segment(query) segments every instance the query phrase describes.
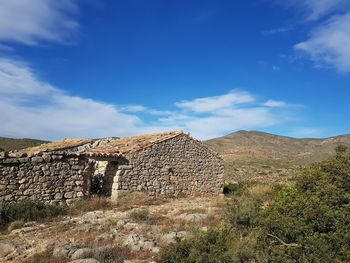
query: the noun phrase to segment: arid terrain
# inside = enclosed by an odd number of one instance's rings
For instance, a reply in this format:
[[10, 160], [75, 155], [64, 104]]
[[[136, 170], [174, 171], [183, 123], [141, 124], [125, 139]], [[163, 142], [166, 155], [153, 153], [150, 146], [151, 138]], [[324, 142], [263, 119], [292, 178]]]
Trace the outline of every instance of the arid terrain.
[[29, 222], [17, 229], [1, 232], [0, 237], [0, 252], [1, 262], [26, 262], [30, 263], [41, 262], [58, 262], [63, 263], [85, 258], [94, 258], [102, 262], [151, 262], [155, 260], [160, 248], [189, 236], [199, 231], [205, 231], [221, 220], [220, 212], [225, 202], [224, 198], [220, 197], [204, 198], [205, 197], [174, 199], [152, 199], [140, 193], [135, 193], [120, 199], [117, 203], [113, 203], [105, 199], [93, 199], [69, 209], [68, 215], [41, 222]]
[[10, 151], [13, 150], [18, 150], [30, 147], [37, 146], [44, 143], [48, 142], [49, 141], [30, 139], [25, 138], [21, 139], [17, 139], [11, 138], [0, 137], [0, 150]]
[[335, 154], [335, 147], [340, 144], [350, 147], [350, 135], [344, 135], [322, 139], [311, 139], [313, 138], [300, 139], [276, 135], [255, 131], [238, 131], [223, 137], [212, 139], [205, 142], [209, 147], [219, 153], [225, 161], [225, 166], [226, 180], [231, 181], [282, 181], [290, 179], [296, 172], [299, 168], [309, 166], [313, 163], [327, 158]]
[[[63, 263], [72, 262], [76, 263], [121, 262], [128, 263], [155, 262], [162, 248], [197, 233], [206, 231], [211, 227], [217, 225], [224, 215], [223, 210], [229, 199], [221, 196], [213, 197], [195, 197], [175, 199], [157, 199], [151, 198], [141, 193], [131, 193], [113, 202], [105, 198], [95, 198], [79, 202], [69, 207], [63, 215], [31, 222], [13, 222], [1, 230], [0, 237], [0, 262], [19, 263]], [[248, 191], [251, 196], [265, 197], [266, 201], [263, 206], [267, 206], [274, 188], [270, 182], [277, 183], [288, 182], [301, 168], [334, 155], [336, 146], [341, 144], [350, 147], [350, 136], [341, 136], [323, 139], [298, 139], [251, 131], [238, 131], [227, 136], [206, 141], [207, 146], [216, 151], [222, 156], [225, 162], [226, 182], [256, 182]], [[0, 146], [7, 149], [21, 148], [16, 140], [6, 140], [6, 147]], [[34, 146], [39, 142], [34, 141]]]

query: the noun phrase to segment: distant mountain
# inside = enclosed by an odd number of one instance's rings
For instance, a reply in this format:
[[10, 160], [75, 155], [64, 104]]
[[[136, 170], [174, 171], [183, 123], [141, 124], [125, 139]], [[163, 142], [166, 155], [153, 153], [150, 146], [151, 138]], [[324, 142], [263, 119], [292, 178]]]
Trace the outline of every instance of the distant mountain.
[[0, 151], [2, 150], [9, 151], [23, 149], [28, 147], [37, 146], [44, 143], [47, 143], [48, 141], [39, 140], [33, 139], [29, 139], [25, 138], [21, 139], [16, 139], [10, 138], [0, 137]]
[[290, 178], [300, 166], [303, 167], [308, 166], [315, 162], [325, 159], [335, 154], [335, 146], [342, 144], [350, 147], [350, 135], [344, 135], [322, 139], [309, 138], [301, 139], [276, 135], [257, 131], [238, 131], [223, 137], [212, 139], [204, 142], [211, 148], [219, 153], [225, 161], [226, 167], [226, 174], [228, 178], [239, 181], [261, 179], [274, 178], [278, 180], [282, 180]]

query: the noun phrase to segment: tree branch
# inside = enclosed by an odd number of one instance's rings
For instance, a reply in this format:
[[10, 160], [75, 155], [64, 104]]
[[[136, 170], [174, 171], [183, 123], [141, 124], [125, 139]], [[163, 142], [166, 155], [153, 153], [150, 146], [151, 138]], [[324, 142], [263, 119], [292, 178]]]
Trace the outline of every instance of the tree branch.
[[285, 242], [281, 239], [275, 235], [269, 233], [266, 235], [275, 239], [280, 242], [283, 246], [290, 247], [302, 247], [302, 245], [295, 243], [287, 243]]

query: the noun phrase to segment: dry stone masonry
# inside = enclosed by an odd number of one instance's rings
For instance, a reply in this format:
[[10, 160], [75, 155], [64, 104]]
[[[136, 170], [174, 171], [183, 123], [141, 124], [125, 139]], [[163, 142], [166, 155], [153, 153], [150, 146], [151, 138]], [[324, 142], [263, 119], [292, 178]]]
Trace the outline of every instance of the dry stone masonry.
[[176, 131], [166, 133], [120, 138], [110, 138], [95, 140], [68, 139], [23, 150], [9, 153], [0, 152], [0, 201], [9, 202], [14, 202], [25, 199], [37, 200], [49, 203], [69, 204], [74, 201], [94, 195], [101, 195], [110, 196], [114, 199], [120, 195], [133, 191], [141, 191], [153, 196], [167, 196], [172, 197], [196, 195], [217, 195], [223, 192], [223, 163], [220, 157], [205, 146], [200, 142], [181, 132]]

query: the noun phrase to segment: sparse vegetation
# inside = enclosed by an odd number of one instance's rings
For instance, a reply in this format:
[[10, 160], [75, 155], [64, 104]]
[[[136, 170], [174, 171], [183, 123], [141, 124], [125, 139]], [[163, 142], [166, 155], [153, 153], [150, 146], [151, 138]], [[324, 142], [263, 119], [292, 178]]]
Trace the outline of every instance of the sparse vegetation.
[[48, 204], [43, 203], [30, 200], [24, 200], [14, 203], [0, 203], [0, 225], [4, 226], [14, 221], [19, 220], [26, 222], [31, 221], [41, 220], [54, 217], [60, 215], [65, 214], [66, 212], [65, 208], [56, 205]]
[[120, 197], [119, 196], [116, 204], [119, 210], [126, 210], [139, 207], [139, 206], [148, 205], [159, 205], [167, 202], [167, 199], [159, 197], [155, 198], [151, 197], [148, 195], [144, 193], [140, 192], [132, 192]]
[[100, 197], [95, 197], [93, 198], [77, 200], [69, 209], [69, 213], [72, 214], [78, 214], [78, 213], [91, 211], [98, 210], [105, 210], [110, 209], [114, 206], [113, 205], [110, 199], [110, 198]]
[[219, 153], [223, 158], [225, 162], [225, 174], [226, 180], [232, 180], [242, 182], [262, 182], [269, 183], [273, 182], [288, 183], [292, 180], [295, 174], [300, 172], [302, 168], [308, 167], [314, 163], [324, 160], [333, 156], [337, 145], [341, 144], [341, 147], [350, 147], [350, 136], [346, 135], [323, 139], [299, 139], [275, 135], [262, 132], [252, 131], [238, 131], [223, 137], [213, 139], [205, 142], [209, 147]]
[[12, 222], [11, 222], [8, 227], [8, 231], [10, 231], [21, 228], [24, 226], [25, 222], [22, 220], [16, 220]]
[[146, 222], [151, 220], [152, 219], [152, 215], [150, 213], [148, 209], [142, 209], [138, 210], [135, 210], [133, 211], [129, 214], [130, 218], [137, 222]]
[[123, 262], [128, 259], [132, 258], [132, 253], [128, 248], [124, 247], [115, 247], [111, 248], [108, 248], [99, 252], [97, 256], [96, 255], [97, 260], [101, 263], [106, 263]]
[[164, 263], [179, 262], [189, 263], [196, 262], [350, 262], [350, 216], [350, 155], [346, 150], [338, 151], [336, 157], [317, 164], [303, 172], [296, 180], [295, 184], [280, 189], [266, 186], [252, 186], [242, 193], [233, 194], [226, 210], [225, 219], [217, 226], [204, 233], [198, 233], [193, 237], [170, 246], [162, 251], [159, 261]]
[[47, 250], [47, 251], [40, 253], [38, 253], [32, 256], [27, 259], [26, 259], [21, 263], [65, 263], [69, 261], [69, 258], [67, 257], [54, 257], [52, 254], [52, 250]]
[[0, 152], [3, 151], [7, 151], [18, 150], [23, 149], [29, 147], [37, 146], [44, 143], [47, 143], [48, 141], [39, 140], [31, 139], [17, 139], [0, 137]]

